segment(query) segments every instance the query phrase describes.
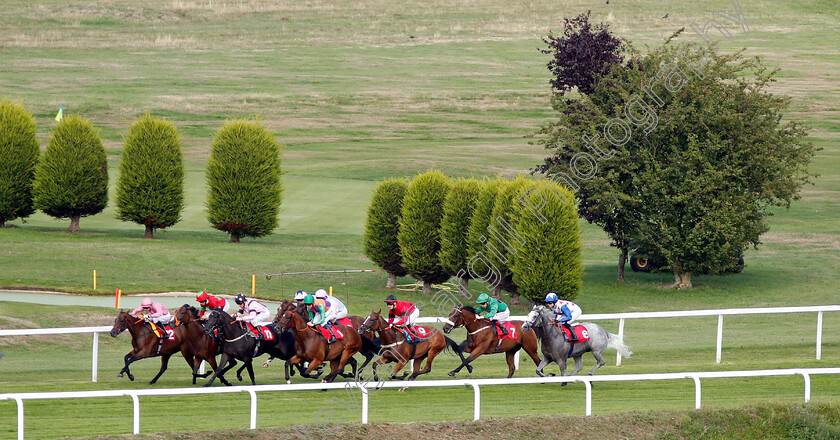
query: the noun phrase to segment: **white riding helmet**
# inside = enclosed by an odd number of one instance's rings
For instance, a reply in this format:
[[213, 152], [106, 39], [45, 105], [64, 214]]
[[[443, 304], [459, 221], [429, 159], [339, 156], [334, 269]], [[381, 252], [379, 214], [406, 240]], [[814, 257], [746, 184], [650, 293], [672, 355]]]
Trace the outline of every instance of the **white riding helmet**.
[[307, 292], [303, 291], [304, 290], [300, 290], [296, 292], [293, 299], [296, 300], [301, 300], [301, 301], [307, 296]]
[[327, 291], [323, 289], [318, 289], [315, 293], [315, 298], [322, 299], [324, 299], [328, 297]]

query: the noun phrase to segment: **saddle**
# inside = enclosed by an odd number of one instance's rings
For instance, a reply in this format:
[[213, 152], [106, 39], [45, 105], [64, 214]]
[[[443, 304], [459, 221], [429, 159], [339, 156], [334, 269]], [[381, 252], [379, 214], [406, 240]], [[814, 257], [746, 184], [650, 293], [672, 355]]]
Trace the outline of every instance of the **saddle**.
[[415, 344], [422, 342], [428, 339], [432, 334], [433, 330], [429, 328], [422, 326], [413, 326], [409, 327], [408, 326], [404, 327], [395, 327], [402, 331], [408, 343]]
[[[576, 324], [572, 326], [578, 339], [579, 340], [571, 343], [576, 344], [582, 342], [588, 341], [590, 338], [588, 331], [584, 325]], [[555, 322], [551, 324], [557, 327], [562, 331], [566, 341], [570, 341], [570, 334], [566, 327]]]
[[174, 334], [170, 325], [168, 324], [162, 325], [149, 320], [149, 322], [151, 329], [156, 336], [162, 340], [164, 339], [169, 340], [175, 340]]
[[274, 333], [269, 325], [269, 324], [255, 326], [249, 322], [245, 322], [247, 329], [259, 340], [274, 341], [275, 337]]
[[[506, 340], [517, 339], [518, 335], [516, 333], [516, 327], [512, 323], [508, 321], [503, 321], [505, 322], [500, 322], [498, 326], [493, 325], [497, 333], [497, 337], [501, 340]], [[508, 333], [505, 335], [499, 327], [504, 326]]]
[[[318, 324], [315, 328], [316, 328], [327, 341], [329, 341], [331, 335], [330, 330]], [[337, 325], [332, 327], [336, 340], [344, 339], [344, 335], [338, 327]]]

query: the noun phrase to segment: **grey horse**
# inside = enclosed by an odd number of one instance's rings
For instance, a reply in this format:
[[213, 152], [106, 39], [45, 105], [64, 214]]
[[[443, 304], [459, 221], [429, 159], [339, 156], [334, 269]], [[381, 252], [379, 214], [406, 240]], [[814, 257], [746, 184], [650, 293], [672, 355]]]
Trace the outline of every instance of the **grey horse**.
[[552, 362], [556, 362], [561, 370], [561, 376], [566, 376], [566, 362], [568, 357], [572, 357], [575, 361], [575, 369], [568, 375], [574, 375], [582, 370], [581, 356], [585, 353], [591, 351], [598, 363], [587, 375], [591, 375], [606, 363], [601, 354], [608, 348], [614, 348], [624, 357], [630, 357], [632, 353], [619, 336], [608, 332], [598, 325], [593, 323], [582, 323], [588, 331], [590, 340], [571, 345], [565, 338], [561, 330], [556, 325], [551, 325], [555, 318], [555, 312], [543, 305], [535, 305], [522, 326], [523, 331], [534, 330], [541, 343], [543, 358], [536, 370], [537, 374], [543, 377], [547, 376], [541, 371]]

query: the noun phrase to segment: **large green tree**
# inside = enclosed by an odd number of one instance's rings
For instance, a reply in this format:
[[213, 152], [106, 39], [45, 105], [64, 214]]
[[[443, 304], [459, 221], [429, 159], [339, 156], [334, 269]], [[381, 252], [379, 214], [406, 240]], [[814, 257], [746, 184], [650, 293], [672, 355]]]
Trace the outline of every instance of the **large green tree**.
[[36, 125], [33, 117], [20, 105], [0, 100], [0, 228], [5, 227], [5, 222], [19, 218], [25, 218], [35, 212], [32, 193], [35, 169], [39, 156], [39, 147], [36, 135]]
[[230, 242], [239, 242], [241, 236], [259, 237], [271, 234], [278, 224], [278, 215], [282, 199], [280, 148], [273, 136], [261, 123], [243, 120], [235, 120], [227, 123], [215, 134], [207, 167], [208, 197], [208, 220], [214, 228], [230, 234]]
[[430, 171], [414, 177], [409, 185], [403, 202], [398, 240], [405, 267], [413, 277], [423, 282], [423, 292], [429, 294], [432, 284], [444, 281], [448, 278], [448, 274], [440, 264], [438, 255], [440, 248], [440, 229], [444, 202], [451, 185], [449, 178], [437, 171]]
[[68, 232], [80, 232], [79, 223], [81, 217], [94, 215], [104, 210], [108, 200], [108, 177], [106, 155], [98, 131], [91, 122], [78, 116], [70, 116], [63, 119], [55, 128], [50, 139], [46, 152], [36, 168], [33, 192], [35, 207], [55, 218], [69, 218], [71, 221]]
[[805, 140], [806, 130], [802, 123], [783, 119], [789, 101], [766, 91], [776, 72], [767, 68], [759, 58], [746, 58], [741, 51], [726, 56], [697, 43], [676, 44], [677, 33], [646, 55], [635, 54], [622, 66], [616, 66], [598, 82], [593, 92], [574, 102], [557, 101], [560, 120], [543, 128], [541, 142], [553, 152], [542, 169], [555, 180], [570, 182], [604, 213], [619, 211], [629, 226], [629, 239], [663, 256], [676, 277], [674, 283], [665, 287], [692, 288], [691, 274], [703, 269], [718, 274], [737, 264], [736, 255], [749, 246], [759, 246], [761, 234], [769, 229], [765, 221], [772, 206], [787, 206], [798, 197], [798, 190], [812, 178], [807, 168], [816, 150]]
[[488, 288], [492, 289], [494, 297], [499, 298], [501, 290], [499, 269], [495, 266], [488, 256], [489, 252], [486, 243], [488, 232], [488, 228], [491, 224], [491, 215], [500, 189], [507, 183], [499, 177], [487, 182], [479, 192], [476, 199], [474, 211], [470, 223], [467, 236], [468, 254], [468, 272], [472, 278], [480, 278], [488, 284]]
[[499, 271], [501, 279], [500, 287], [510, 294], [513, 304], [519, 304], [520, 300], [519, 290], [513, 278], [513, 273], [511, 263], [514, 256], [517, 252], [517, 247], [523, 245], [523, 238], [516, 233], [516, 225], [519, 220], [519, 215], [517, 207], [520, 203], [519, 196], [522, 192], [534, 185], [534, 181], [520, 176], [513, 180], [505, 182], [499, 189], [491, 215], [490, 221], [483, 241], [485, 245], [489, 259]]
[[368, 258], [388, 273], [389, 277], [386, 287], [392, 289], [396, 287], [396, 279], [408, 273], [404, 266], [398, 241], [399, 229], [403, 200], [407, 191], [408, 182], [404, 179], [386, 179], [377, 186], [367, 211], [367, 215], [363, 240], [363, 251]]
[[468, 236], [471, 220], [475, 210], [478, 196], [483, 186], [482, 182], [476, 179], [462, 179], [455, 180], [444, 201], [443, 214], [441, 222], [441, 245], [439, 256], [441, 266], [452, 276], [460, 277], [462, 288], [465, 292], [468, 288], [468, 281], [471, 277], [467, 266], [469, 259], [469, 247]]
[[145, 226], [145, 238], [153, 238], [154, 229], [170, 227], [181, 220], [181, 212], [184, 206], [183, 186], [184, 174], [179, 136], [176, 127], [170, 122], [146, 114], [131, 125], [125, 138], [125, 145], [121, 156], [120, 173], [116, 188], [117, 218], [124, 221], [131, 221]]

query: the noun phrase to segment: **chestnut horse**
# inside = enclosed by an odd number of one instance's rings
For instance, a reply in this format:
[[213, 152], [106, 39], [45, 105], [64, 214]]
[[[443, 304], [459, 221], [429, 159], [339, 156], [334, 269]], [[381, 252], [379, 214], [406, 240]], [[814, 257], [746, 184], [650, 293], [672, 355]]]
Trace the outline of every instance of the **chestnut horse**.
[[352, 329], [340, 324], [335, 326], [345, 337], [329, 344], [318, 330], [309, 326], [297, 310], [292, 309], [285, 312], [279, 321], [280, 325], [286, 329], [292, 330], [296, 340], [297, 354], [290, 359], [291, 363], [309, 362], [307, 369], [301, 375], [307, 378], [317, 378], [318, 374], [312, 377], [311, 373], [326, 361], [330, 362], [330, 374], [322, 381], [331, 383], [348, 362], [352, 367], [355, 378], [357, 362], [353, 357], [360, 349], [362, 345], [362, 340], [360, 335]]
[[[374, 376], [378, 381], [377, 366], [383, 364], [391, 362], [398, 362], [392, 372], [390, 378], [395, 379], [398, 372], [411, 360], [415, 360], [413, 373], [407, 380], [414, 380], [417, 376], [429, 373], [431, 369], [432, 363], [436, 356], [449, 346], [455, 347], [458, 353], [458, 344], [435, 329], [423, 341], [415, 343], [408, 343], [403, 332], [393, 327], [380, 315], [381, 311], [377, 312], [372, 310], [370, 314], [358, 328], [358, 333], [363, 334], [369, 332], [378, 332], [383, 350], [381, 356], [373, 365]], [[425, 368], [420, 369], [423, 359], [427, 359]], [[405, 372], [399, 380], [405, 379], [409, 372]]]
[[513, 335], [514, 339], [501, 340], [497, 337], [496, 328], [489, 320], [478, 317], [474, 308], [467, 305], [456, 307], [450, 312], [447, 323], [443, 329], [447, 334], [457, 327], [464, 326], [468, 332], [467, 339], [469, 343], [465, 350], [472, 354], [459, 366], [448, 373], [452, 377], [476, 358], [483, 354], [505, 353], [509, 371], [508, 379], [513, 376], [515, 370], [514, 359], [515, 353], [522, 347], [538, 367], [540, 362], [537, 339], [534, 332], [526, 332], [522, 330], [523, 321], [507, 321], [514, 325]]
[[135, 378], [130, 372], [129, 367], [131, 363], [144, 358], [161, 356], [161, 367], [158, 373], [148, 384], [154, 384], [167, 368], [169, 359], [174, 354], [181, 351], [186, 361], [195, 375], [200, 364], [200, 359], [195, 357], [189, 347], [185, 352], [184, 345], [188, 338], [186, 328], [182, 327], [173, 328], [175, 340], [163, 339], [162, 343], [160, 338], [153, 332], [151, 326], [145, 322], [145, 318], [137, 318], [122, 310], [116, 318], [114, 325], [110, 332], [111, 336], [115, 338], [124, 331], [128, 330], [132, 337], [133, 350], [124, 356], [125, 365], [122, 370], [118, 373], [117, 377], [122, 378], [124, 372], [132, 382]]

